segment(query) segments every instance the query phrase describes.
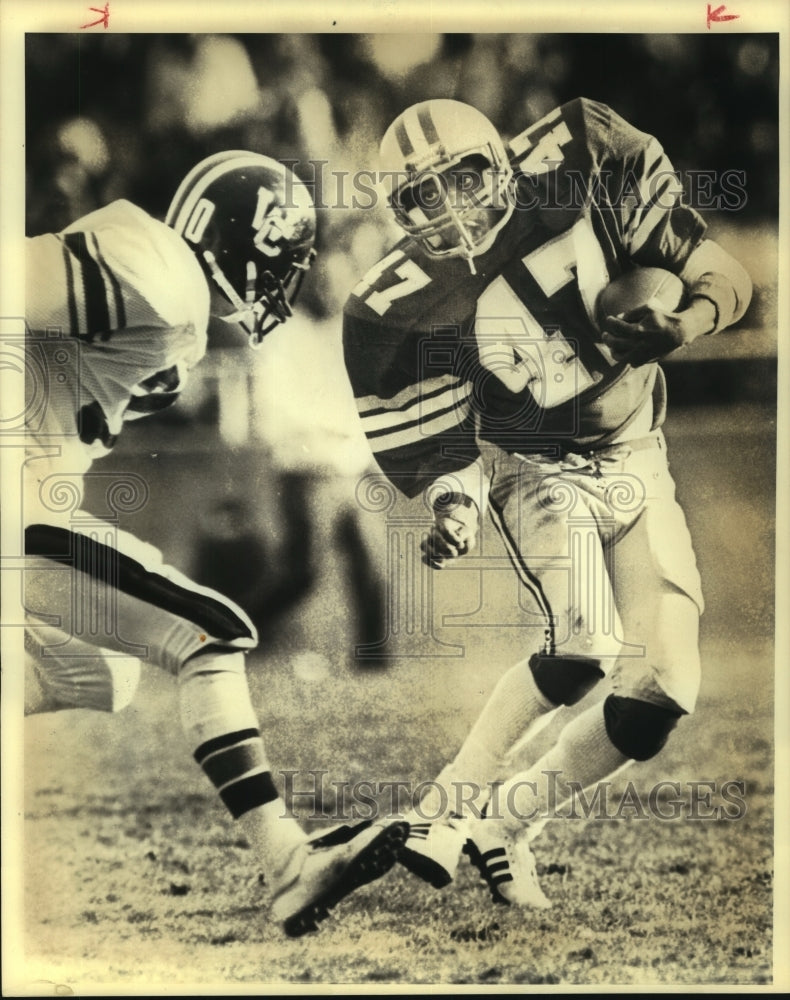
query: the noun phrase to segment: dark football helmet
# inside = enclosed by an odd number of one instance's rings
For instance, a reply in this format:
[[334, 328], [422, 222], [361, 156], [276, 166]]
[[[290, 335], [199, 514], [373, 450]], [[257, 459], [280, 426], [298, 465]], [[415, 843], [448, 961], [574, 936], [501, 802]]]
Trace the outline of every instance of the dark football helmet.
[[302, 280], [315, 255], [316, 216], [311, 194], [291, 170], [269, 157], [253, 152], [234, 150], [215, 154], [198, 163], [182, 181], [169, 207], [165, 222], [184, 238], [195, 253], [207, 275], [233, 309], [221, 318], [238, 324], [248, 333], [251, 346], [258, 346], [265, 335], [289, 317]]
[[493, 124], [477, 109], [456, 100], [432, 99], [409, 107], [396, 118], [383, 137], [380, 149], [380, 163], [390, 206], [399, 225], [428, 255], [438, 258], [460, 256], [465, 258], [474, 273], [474, 258], [490, 248], [499, 232], [510, 218], [515, 204], [510, 191], [514, 176], [503, 142]]

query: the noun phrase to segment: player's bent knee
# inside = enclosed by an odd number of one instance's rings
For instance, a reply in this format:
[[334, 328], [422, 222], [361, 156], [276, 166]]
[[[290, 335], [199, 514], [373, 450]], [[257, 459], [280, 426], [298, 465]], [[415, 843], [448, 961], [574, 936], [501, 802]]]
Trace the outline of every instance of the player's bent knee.
[[37, 668], [30, 657], [26, 655], [24, 665], [24, 716], [55, 711], [58, 707], [56, 701], [41, 679]]
[[536, 653], [529, 659], [529, 666], [536, 684], [541, 693], [555, 705], [571, 706], [580, 701], [598, 682], [604, 675], [598, 659], [575, 654], [559, 655]]
[[140, 661], [134, 658], [116, 657], [111, 654], [63, 657], [50, 656], [39, 663], [27, 652], [25, 662], [25, 716], [76, 709], [116, 713], [127, 707], [134, 698], [140, 679]]
[[604, 719], [607, 733], [613, 745], [626, 757], [639, 761], [645, 761], [657, 755], [664, 746], [681, 716], [685, 714], [682, 710], [653, 704], [638, 699], [611, 694], [604, 701]]

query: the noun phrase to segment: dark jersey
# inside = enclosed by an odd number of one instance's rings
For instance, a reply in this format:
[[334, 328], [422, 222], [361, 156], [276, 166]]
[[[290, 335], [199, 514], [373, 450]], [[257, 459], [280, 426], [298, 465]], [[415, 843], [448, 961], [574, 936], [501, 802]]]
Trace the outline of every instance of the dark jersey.
[[[678, 274], [706, 231], [700, 216], [683, 203], [680, 180], [656, 139], [637, 130], [605, 106], [581, 98], [559, 108], [509, 143], [515, 174], [515, 210], [491, 249], [475, 258], [476, 275], [462, 258], [433, 259], [407, 238], [368, 272], [351, 294], [344, 313], [344, 347], [346, 363], [365, 433], [381, 469], [406, 493], [413, 496], [440, 475], [462, 469], [477, 457], [480, 437], [512, 452], [586, 451], [619, 438], [653, 393], [659, 397], [663, 383], [654, 364], [635, 369], [615, 362], [602, 340], [595, 312], [596, 298], [607, 283], [633, 266], [661, 266]], [[656, 407], [655, 424], [663, 420], [663, 406]]]

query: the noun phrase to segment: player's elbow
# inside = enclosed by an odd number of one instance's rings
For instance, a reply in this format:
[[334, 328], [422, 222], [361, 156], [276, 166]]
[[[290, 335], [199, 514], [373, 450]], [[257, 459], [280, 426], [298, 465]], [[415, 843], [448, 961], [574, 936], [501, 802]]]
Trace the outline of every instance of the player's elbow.
[[711, 240], [704, 240], [690, 255], [680, 275], [688, 287], [695, 288], [704, 285], [716, 302], [722, 321], [718, 325], [719, 330], [738, 321], [744, 316], [752, 299], [753, 285], [750, 275], [740, 263], [717, 243]]
[[738, 262], [733, 259], [734, 268], [736, 272], [736, 276], [733, 280], [733, 286], [737, 301], [736, 312], [733, 318], [733, 322], [739, 320], [746, 312], [751, 302], [753, 291], [753, 283], [751, 278], [747, 271]]
[[730, 324], [735, 323], [743, 317], [751, 302], [753, 291], [753, 283], [751, 277], [744, 267], [733, 257], [725, 251], [721, 250], [720, 265], [714, 273], [721, 275], [730, 284], [735, 300], [735, 304]]

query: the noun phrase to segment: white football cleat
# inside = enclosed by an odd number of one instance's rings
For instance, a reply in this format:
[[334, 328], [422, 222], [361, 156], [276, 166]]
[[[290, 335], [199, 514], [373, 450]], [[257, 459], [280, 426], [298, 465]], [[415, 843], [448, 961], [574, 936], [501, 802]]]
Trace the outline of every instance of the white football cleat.
[[395, 820], [373, 825], [368, 821], [354, 825], [341, 825], [302, 844], [292, 853], [284, 869], [275, 876], [273, 883], [272, 913], [276, 919], [282, 922], [285, 933], [294, 938], [318, 929], [318, 924], [329, 916], [329, 911], [354, 890], [373, 881], [386, 873], [394, 864], [410, 829], [405, 821]]
[[538, 879], [535, 860], [525, 833], [517, 837], [512, 834], [501, 820], [483, 818], [471, 827], [469, 839], [464, 849], [483, 879], [488, 885], [495, 902], [545, 909], [552, 905], [543, 892]]
[[409, 834], [398, 860], [410, 871], [437, 889], [445, 887], [453, 880], [468, 833], [468, 820], [456, 815], [449, 815], [432, 821], [421, 818], [418, 811], [414, 810], [405, 817], [409, 824]]

